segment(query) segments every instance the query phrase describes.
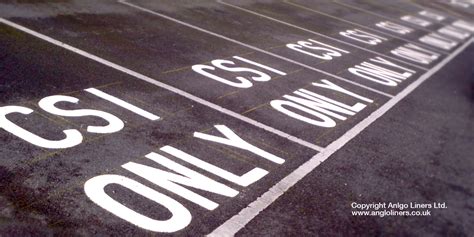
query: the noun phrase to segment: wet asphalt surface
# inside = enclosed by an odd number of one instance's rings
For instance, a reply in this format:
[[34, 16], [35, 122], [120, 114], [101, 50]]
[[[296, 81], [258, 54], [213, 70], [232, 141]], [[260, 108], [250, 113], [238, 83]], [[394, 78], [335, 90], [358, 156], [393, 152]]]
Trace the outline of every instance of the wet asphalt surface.
[[[446, 37], [456, 43], [448, 49], [418, 41], [423, 37], [461, 20], [473, 21], [474, 7], [461, 1], [455, 5], [442, 1], [237, 1], [159, 1], [129, 0], [130, 5], [114, 1], [12, 1], [0, 1], [0, 17], [161, 83], [177, 88], [181, 94], [85, 57], [7, 24], [0, 22], [0, 107], [19, 106], [30, 109], [31, 113], [12, 112], [0, 119], [0, 178], [0, 236], [126, 236], [165, 235], [192, 236], [209, 234], [256, 200], [277, 183], [360, 123], [426, 73], [438, 71], [272, 203], [235, 234], [242, 236], [472, 236], [474, 232], [474, 195], [473, 174], [474, 134], [473, 85], [474, 45], [465, 45], [474, 32], [463, 29], [469, 36], [463, 39]], [[126, 177], [180, 203], [192, 216], [190, 222], [170, 233], [148, 230], [115, 215], [94, 202], [85, 194], [84, 183], [105, 174]], [[357, 114], [346, 110], [345, 119], [336, 119], [333, 127], [315, 126], [276, 110], [271, 101], [284, 100], [301, 88], [344, 105], [365, 105]], [[363, 203], [393, 202], [446, 203], [447, 209], [432, 209], [431, 216], [405, 217], [352, 216], [352, 202]], [[181, 218], [167, 208], [119, 184], [108, 184], [103, 190], [110, 197], [127, 208], [152, 219], [165, 221], [173, 217]], [[190, 175], [194, 171], [211, 179], [186, 189], [219, 205], [213, 210], [190, 200], [188, 195], [177, 195], [177, 188], [165, 188], [142, 176], [143, 166], [152, 167], [154, 178], [166, 174]], [[85, 109], [101, 111], [122, 121], [124, 127], [113, 132], [91, 133], [90, 126], [103, 127], [109, 124], [102, 116], [88, 114], [79, 116], [56, 115], [39, 106], [42, 99], [54, 95], [63, 95], [78, 99], [78, 103], [59, 101], [55, 107], [69, 111]], [[170, 146], [229, 172], [240, 176], [257, 167], [269, 173], [247, 186], [240, 185], [210, 171], [197, 167], [164, 151], [164, 146]], [[357, 75], [348, 70], [381, 57], [398, 65], [390, 70], [408, 75], [391, 87]], [[224, 125], [245, 141], [285, 161], [277, 163], [246, 149], [198, 138], [195, 132], [224, 137], [215, 125]], [[11, 131], [12, 123], [44, 139], [55, 141], [65, 138], [64, 130], [73, 129], [81, 134], [83, 140], [69, 148], [53, 149], [29, 142]], [[291, 50], [286, 45], [310, 40], [321, 47], [329, 45], [340, 53], [329, 61]], [[412, 61], [393, 54], [394, 50], [409, 44], [422, 47], [435, 56], [428, 64]], [[154, 121], [87, 92], [86, 88], [96, 88], [159, 117]], [[441, 12], [446, 17], [423, 28], [400, 19], [407, 15], [416, 16], [422, 10]], [[344, 37], [340, 32], [356, 29], [385, 38], [374, 45]], [[238, 88], [196, 72], [194, 65], [206, 66], [212, 74], [233, 82], [250, 81], [248, 88]], [[144, 156], [154, 151], [188, 170], [184, 174]], [[409, 34], [399, 34], [382, 29], [375, 24], [390, 21], [413, 29]], [[358, 97], [314, 85], [324, 79], [360, 96]], [[226, 64], [254, 70], [220, 70], [215, 63], [219, 60], [228, 60]], [[133, 172], [125, 168], [129, 162], [142, 165], [140, 170]], [[212, 182], [224, 185], [226, 189], [205, 188]], [[265, 65], [266, 69], [238, 59], [235, 56]], [[231, 196], [222, 195], [223, 190], [232, 190], [239, 193]], [[461, 48], [462, 52], [445, 64], [447, 59]], [[288, 135], [304, 142], [294, 142]], [[261, 124], [274, 130], [262, 129]]]

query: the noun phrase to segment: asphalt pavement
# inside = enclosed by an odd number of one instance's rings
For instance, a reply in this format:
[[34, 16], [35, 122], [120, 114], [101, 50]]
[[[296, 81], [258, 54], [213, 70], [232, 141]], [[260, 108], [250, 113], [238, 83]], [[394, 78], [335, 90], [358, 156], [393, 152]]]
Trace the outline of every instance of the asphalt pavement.
[[0, 236], [142, 236], [146, 235], [213, 236], [472, 236], [474, 232], [474, 163], [472, 159], [474, 152], [474, 44], [474, 3], [467, 0], [415, 0], [393, 1], [343, 0], [249, 1], [225, 0], [193, 1], [103, 0], [25, 1], [0, 1], [0, 197]]

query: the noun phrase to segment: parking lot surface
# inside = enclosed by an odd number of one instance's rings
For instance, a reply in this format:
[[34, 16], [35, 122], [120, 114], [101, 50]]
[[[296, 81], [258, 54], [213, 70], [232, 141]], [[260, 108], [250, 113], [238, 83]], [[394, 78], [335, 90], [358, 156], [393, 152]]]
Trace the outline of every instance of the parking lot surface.
[[186, 1], [111, 0], [17, 1], [0, 1], [0, 201], [0, 233], [7, 236], [90, 235], [122, 236], [165, 235], [190, 236], [362, 236], [373, 235], [470, 236], [474, 233], [473, 136], [474, 60], [474, 3], [467, 1], [441, 1], [407, 0], [401, 1], [323, 0], [243, 1], [232, 0]]

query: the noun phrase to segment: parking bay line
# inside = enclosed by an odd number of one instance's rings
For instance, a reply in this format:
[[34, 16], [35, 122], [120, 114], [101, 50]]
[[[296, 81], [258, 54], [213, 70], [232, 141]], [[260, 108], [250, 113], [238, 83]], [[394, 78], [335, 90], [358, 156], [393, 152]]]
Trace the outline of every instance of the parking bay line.
[[299, 8], [329, 17], [347, 23], [376, 32], [380, 34], [382, 34], [386, 36], [390, 36], [390, 37], [414, 44], [421, 47], [424, 47], [430, 50], [444, 55], [449, 54], [449, 52], [431, 47], [432, 46], [422, 44], [422, 43], [414, 41], [386, 32], [370, 27], [360, 24], [335, 16], [316, 10], [312, 8], [301, 5], [287, 0], [282, 1], [288, 5], [292, 5]]
[[300, 66], [307, 69], [318, 72], [323, 74], [348, 83], [365, 89], [387, 97], [389, 98], [393, 98], [393, 95], [383, 92], [350, 80], [328, 72], [318, 69], [297, 61], [278, 55], [262, 49], [239, 41], [211, 31], [202, 28], [168, 16], [140, 6], [130, 3], [125, 0], [118, 0], [118, 2], [141, 11], [149, 13], [179, 24], [205, 33], [225, 40], [251, 49], [271, 56]]
[[297, 168], [292, 172], [273, 186], [256, 200], [240, 211], [237, 215], [233, 216], [212, 232], [208, 236], [212, 237], [225, 236], [233, 236], [254, 218], [299, 181], [341, 148], [347, 143], [394, 106], [445, 65], [461, 52], [474, 41], [474, 38], [471, 38], [442, 61], [404, 89], [393, 98], [388, 101], [377, 110], [349, 130], [342, 136], [326, 147], [322, 152], [317, 154]]
[[[338, 150], [354, 137], [386, 112], [402, 99], [446, 64], [474, 41], [472, 38], [454, 51], [454, 52], [411, 84], [376, 111], [348, 131], [341, 137], [322, 150], [319, 146], [321, 152], [313, 157], [275, 185], [260, 198], [255, 201], [237, 215], [230, 219], [222, 225], [211, 234], [217, 234], [219, 230], [224, 230], [223, 234], [233, 230], [235, 234], [240, 229], [287, 190], [331, 155]], [[254, 121], [214, 104], [201, 99], [186, 92], [155, 80], [151, 78], [86, 52], [42, 34], [29, 29], [0, 17], [0, 22], [53, 44], [100, 63], [157, 86], [174, 92], [187, 98], [204, 105], [236, 118], [247, 122]], [[228, 228], [230, 222], [244, 223], [236, 225], [237, 228]]]
[[137, 72], [124, 67], [72, 46], [40, 33], [27, 28], [3, 18], [0, 18], [0, 22], [4, 24], [53, 44], [85, 57], [134, 77], [141, 80], [175, 93], [203, 105], [247, 123], [260, 128], [308, 148], [321, 152], [324, 148], [301, 139], [269, 126], [244, 116], [213, 103], [193, 95], [187, 92], [177, 88], [158, 81]]
[[376, 55], [388, 58], [417, 68], [423, 70], [427, 71], [429, 69], [424, 67], [407, 62], [375, 51], [359, 46], [353, 44], [345, 41], [322, 34], [290, 23], [268, 16], [237, 6], [224, 2], [221, 0], [217, 0], [218, 3], [237, 9], [242, 11], [262, 17], [282, 24], [310, 33], [317, 35], [324, 38], [332, 40], [338, 42], [342, 44], [348, 45], [363, 51], [369, 52]]

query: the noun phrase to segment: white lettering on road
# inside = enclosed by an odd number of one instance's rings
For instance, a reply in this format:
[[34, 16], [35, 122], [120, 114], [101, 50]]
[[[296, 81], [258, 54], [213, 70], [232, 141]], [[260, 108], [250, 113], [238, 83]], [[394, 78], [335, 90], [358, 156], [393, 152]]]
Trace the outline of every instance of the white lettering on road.
[[378, 27], [385, 30], [397, 33], [401, 35], [405, 35], [410, 33], [414, 31], [412, 28], [388, 21], [384, 21], [374, 24]]
[[[308, 39], [307, 41], [298, 41], [296, 44], [292, 43], [286, 45], [287, 47], [291, 49], [310, 56], [318, 58], [324, 60], [331, 60], [335, 57], [341, 57], [343, 52], [344, 53], [348, 55], [349, 51], [332, 46], [312, 39]], [[307, 51], [303, 49], [308, 49], [311, 51]]]
[[99, 117], [107, 121], [109, 125], [103, 126], [88, 126], [87, 131], [91, 133], [98, 133], [102, 134], [111, 133], [117, 132], [123, 129], [124, 125], [123, 121], [114, 115], [103, 111], [88, 109], [66, 110], [61, 109], [56, 107], [56, 103], [61, 102], [67, 102], [77, 104], [79, 101], [79, 99], [69, 96], [57, 95], [49, 96], [42, 99], [38, 103], [39, 107], [48, 112], [55, 115], [66, 117], [73, 117], [94, 116]]
[[391, 51], [392, 54], [405, 59], [422, 64], [428, 65], [439, 58], [440, 54], [421, 47], [410, 43], [408, 43], [395, 49]]
[[442, 28], [438, 29], [438, 32], [445, 35], [456, 39], [463, 40], [467, 38], [471, 35], [470, 33], [460, 29], [449, 25]]
[[230, 172], [197, 158], [170, 146], [165, 146], [160, 149], [161, 150], [193, 165], [216, 175], [229, 181], [244, 187], [246, 187], [255, 182], [259, 180], [263, 177], [268, 174], [268, 171], [262, 169], [257, 167], [244, 174], [245, 175], [238, 176]]
[[422, 27], [426, 27], [431, 25], [431, 22], [415, 16], [410, 15], [406, 15], [399, 18], [402, 20], [408, 22], [412, 24], [417, 25]]
[[[0, 108], [0, 127], [12, 134], [32, 144], [43, 148], [52, 149], [64, 149], [73, 147], [82, 143], [83, 139], [83, 135], [76, 129], [68, 129], [63, 131], [67, 138], [60, 140], [51, 140], [41, 137], [26, 130], [15, 124], [6, 118], [7, 115], [12, 113], [31, 114], [34, 110], [20, 106], [5, 106]], [[109, 125], [101, 126], [87, 126], [87, 132], [92, 133], [105, 134], [118, 132], [124, 128], [124, 122], [119, 118], [112, 114], [103, 111], [91, 109], [81, 109], [69, 110], [61, 109], [56, 106], [57, 103], [64, 102], [75, 104], [79, 104], [79, 99], [70, 96], [58, 95], [53, 95], [41, 99], [38, 103], [39, 107], [50, 114], [63, 117], [84, 117], [91, 116], [100, 118], [106, 121]], [[159, 119], [159, 117], [133, 105], [125, 101], [94, 88], [89, 88], [84, 90], [115, 104], [153, 121]]]
[[[124, 220], [145, 229], [156, 232], [175, 232], [184, 228], [191, 222], [192, 216], [188, 209], [181, 203], [176, 200], [127, 177], [107, 174], [94, 177], [88, 180], [84, 185], [85, 193], [94, 203]], [[213, 210], [219, 206], [217, 203], [184, 187], [186, 186], [228, 197], [235, 197], [240, 192], [199, 173], [155, 152], [150, 152], [145, 157], [175, 172], [174, 173], [134, 162], [128, 162], [121, 167], [155, 184], [160, 187], [208, 210]], [[173, 215], [167, 220], [156, 220], [141, 214], [115, 200], [104, 191], [105, 187], [111, 184], [116, 184], [124, 187], [167, 208]], [[240, 176], [234, 174], [171, 146], [163, 146], [160, 150], [181, 160], [229, 181], [245, 187], [259, 180], [269, 173], [267, 171], [257, 167]], [[225, 125], [214, 125], [226, 138], [195, 132], [194, 136], [201, 139], [243, 149], [281, 165], [284, 160], [245, 141]], [[327, 86], [333, 88], [329, 83]]]
[[238, 191], [211, 179], [201, 174], [175, 162], [157, 153], [152, 152], [145, 156], [151, 160], [179, 174], [176, 174], [133, 162], [129, 162], [121, 166], [125, 169], [140, 176], [161, 187], [182, 197], [203, 207], [209, 210], [213, 210], [217, 208], [218, 204], [180, 185], [183, 185], [229, 197], [233, 197], [237, 195]]
[[470, 23], [466, 21], [462, 20], [459, 20], [457, 21], [453, 23], [452, 22], [452, 26], [454, 26], [458, 28], [472, 32], [474, 32], [474, 23]]
[[[295, 95], [284, 95], [283, 97], [288, 100], [274, 100], [270, 102], [271, 106], [278, 111], [288, 116], [296, 119], [316, 126], [329, 128], [330, 127], [335, 127], [337, 124], [334, 119], [342, 120], [346, 120], [348, 115], [352, 116], [366, 107], [366, 104], [358, 102], [353, 105], [348, 105], [302, 88], [292, 93]], [[363, 100], [371, 103], [372, 100], [361, 96], [342, 88], [327, 80], [321, 80], [325, 84], [315, 83], [311, 85], [318, 87], [325, 88], [344, 93]], [[304, 115], [292, 111], [297, 110], [307, 115]], [[288, 109], [287, 107], [291, 108], [292, 110]]]
[[[88, 180], [84, 185], [84, 190], [86, 194], [94, 203], [120, 218], [129, 222], [141, 228], [156, 232], [163, 232], [168, 233], [175, 232], [184, 228], [191, 222], [192, 216], [188, 209], [180, 203], [173, 199], [146, 186], [136, 181], [126, 177], [118, 175], [112, 175], [108, 174], [94, 177]], [[105, 187], [112, 184], [120, 185], [146, 198], [159, 204], [167, 209], [171, 213], [171, 217], [167, 220], [156, 220], [141, 214], [120, 203], [108, 195], [105, 191]]]
[[[211, 61], [212, 66], [200, 64], [192, 66], [192, 70], [200, 74], [209, 78], [230, 86], [240, 88], [249, 88], [253, 86], [252, 79], [253, 81], [262, 82], [269, 81], [272, 77], [268, 74], [261, 71], [246, 67], [236, 67], [234, 62], [229, 60], [216, 59]], [[210, 72], [216, 70], [216, 68], [226, 71], [231, 72], [244, 72], [256, 74], [248, 78], [238, 76], [233, 80], [225, 78], [215, 75]], [[256, 62], [238, 56], [234, 56], [233, 58], [259, 67], [275, 73], [281, 75], [287, 75], [284, 72]]]
[[[348, 69], [348, 71], [357, 76], [383, 85], [392, 87], [396, 86], [400, 83], [413, 75], [415, 71], [396, 64], [380, 57], [379, 57], [369, 59], [369, 63], [365, 61], [355, 66]], [[401, 69], [404, 71], [397, 71], [393, 68]], [[380, 65], [386, 66], [384, 68]], [[391, 68], [386, 67], [390, 65]], [[375, 64], [378, 63], [379, 65]]]
[[436, 20], [437, 21], [441, 21], [445, 19], [446, 17], [438, 13], [433, 12], [425, 10], [418, 12], [419, 15], [432, 19]]
[[26, 115], [31, 114], [33, 110], [25, 107], [19, 106], [4, 106], [0, 108], [0, 128], [2, 128], [8, 132], [34, 145], [45, 148], [52, 149], [63, 149], [73, 147], [81, 143], [83, 139], [82, 134], [78, 130], [74, 129], [67, 129], [62, 132], [67, 136], [61, 140], [49, 140], [41, 137], [26, 130], [7, 119], [6, 116], [13, 113], [20, 113]]
[[216, 125], [215, 128], [219, 130], [226, 138], [206, 134], [198, 132], [194, 132], [194, 136], [202, 139], [219, 143], [235, 147], [249, 151], [266, 159], [278, 164], [283, 164], [285, 160], [261, 149], [247, 142], [234, 133], [234, 132], [227, 127], [223, 125]]
[[376, 45], [384, 41], [387, 41], [388, 39], [368, 32], [357, 29], [352, 29], [354, 30], [348, 30], [338, 33], [341, 35], [352, 40], [353, 40], [367, 44], [372, 45]]

